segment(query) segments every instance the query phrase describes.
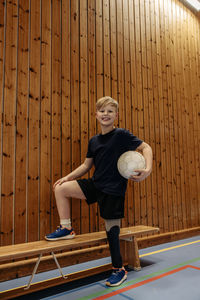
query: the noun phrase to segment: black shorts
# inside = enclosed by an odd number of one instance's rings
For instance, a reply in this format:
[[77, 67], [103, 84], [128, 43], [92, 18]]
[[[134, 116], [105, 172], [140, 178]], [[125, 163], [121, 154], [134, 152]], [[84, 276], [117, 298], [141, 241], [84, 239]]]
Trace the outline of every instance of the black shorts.
[[100, 216], [105, 219], [116, 219], [123, 218], [124, 216], [124, 198], [123, 196], [119, 196], [107, 194], [101, 191], [96, 188], [92, 179], [79, 179], [77, 181], [86, 198], [86, 201], [89, 205], [97, 202], [99, 206], [100, 210]]

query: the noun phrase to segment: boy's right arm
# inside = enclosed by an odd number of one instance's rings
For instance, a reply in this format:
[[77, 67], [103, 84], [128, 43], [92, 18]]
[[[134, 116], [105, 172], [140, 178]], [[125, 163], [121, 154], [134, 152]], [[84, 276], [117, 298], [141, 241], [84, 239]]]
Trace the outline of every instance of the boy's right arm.
[[73, 171], [71, 173], [55, 182], [53, 186], [53, 189], [55, 189], [55, 187], [57, 184], [61, 185], [63, 183], [67, 181], [71, 181], [76, 179], [84, 175], [85, 174], [92, 168], [93, 164], [93, 158], [86, 158], [84, 162], [77, 168]]

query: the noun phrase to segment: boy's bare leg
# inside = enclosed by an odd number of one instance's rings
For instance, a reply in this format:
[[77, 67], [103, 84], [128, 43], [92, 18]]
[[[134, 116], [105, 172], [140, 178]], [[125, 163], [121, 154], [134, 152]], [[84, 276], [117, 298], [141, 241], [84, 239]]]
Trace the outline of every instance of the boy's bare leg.
[[77, 181], [68, 181], [61, 184], [62, 185], [57, 184], [54, 189], [57, 207], [60, 219], [60, 225], [57, 229], [57, 230], [45, 236], [45, 239], [49, 241], [54, 241], [62, 239], [70, 239], [75, 237], [75, 231], [74, 233], [72, 226], [71, 228], [70, 209], [70, 198], [73, 197], [71, 198], [85, 199], [85, 197]]
[[70, 198], [83, 199], [85, 199], [85, 196], [82, 191], [77, 181], [73, 180], [74, 181], [69, 181], [65, 182], [61, 185], [56, 185], [55, 190], [55, 195], [58, 212], [60, 219], [69, 219], [70, 217]]

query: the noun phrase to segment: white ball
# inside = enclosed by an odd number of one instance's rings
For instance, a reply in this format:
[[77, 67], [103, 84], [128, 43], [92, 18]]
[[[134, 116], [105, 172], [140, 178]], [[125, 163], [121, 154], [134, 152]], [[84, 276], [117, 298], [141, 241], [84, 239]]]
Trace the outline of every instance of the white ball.
[[119, 172], [121, 176], [127, 179], [129, 179], [131, 175], [138, 175], [138, 172], [134, 172], [134, 170], [139, 169], [145, 169], [145, 160], [143, 156], [143, 155], [136, 151], [127, 151], [120, 156], [117, 163], [117, 167]]

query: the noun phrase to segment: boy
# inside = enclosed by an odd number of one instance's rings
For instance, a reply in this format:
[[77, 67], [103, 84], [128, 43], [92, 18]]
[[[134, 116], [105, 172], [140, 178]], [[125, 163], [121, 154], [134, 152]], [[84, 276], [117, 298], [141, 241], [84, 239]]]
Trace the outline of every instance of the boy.
[[[131, 176], [131, 179], [138, 182], [143, 180], [151, 173], [152, 165], [152, 151], [150, 146], [136, 137], [127, 130], [114, 127], [114, 123], [118, 116], [118, 102], [110, 97], [106, 96], [98, 100], [96, 106], [96, 117], [100, 124], [101, 128], [101, 133], [91, 138], [89, 142], [87, 155], [85, 161], [76, 169], [65, 177], [58, 180], [53, 186], [55, 194], [56, 202], [60, 220], [60, 225], [56, 231], [44, 237], [50, 241], [65, 239], [74, 238], [75, 234], [71, 226], [70, 211], [70, 197], [86, 200], [88, 204], [98, 202], [101, 217], [105, 220], [105, 225], [109, 246], [113, 268], [113, 272], [106, 282], [106, 286], [118, 286], [128, 277], [123, 266], [122, 259], [120, 252], [119, 234], [120, 230], [120, 219], [124, 217], [124, 200], [127, 184], [127, 180], [120, 175], [117, 169], [117, 161], [121, 154], [129, 150], [138, 150], [142, 152], [146, 162], [146, 169], [136, 170], [140, 173], [136, 176]], [[88, 172], [92, 167], [94, 163], [95, 170], [91, 179], [77, 179]]]

